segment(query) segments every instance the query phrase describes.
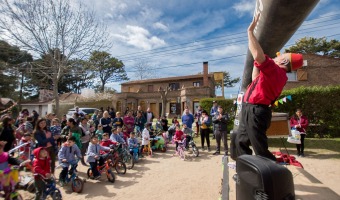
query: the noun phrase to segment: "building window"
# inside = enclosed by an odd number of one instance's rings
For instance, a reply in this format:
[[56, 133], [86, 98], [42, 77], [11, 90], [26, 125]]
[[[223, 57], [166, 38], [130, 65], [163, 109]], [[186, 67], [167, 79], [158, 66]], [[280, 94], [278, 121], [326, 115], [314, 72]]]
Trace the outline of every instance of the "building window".
[[288, 81], [298, 81], [297, 78], [297, 72], [295, 71], [291, 71], [293, 72], [287, 73]]
[[153, 86], [154, 85], [148, 85], [148, 92], [153, 92], [154, 91]]
[[200, 82], [193, 82], [193, 86], [196, 87], [200, 87]]
[[128, 92], [132, 92], [132, 87], [129, 87], [128, 90]]
[[180, 83], [169, 83], [169, 89], [172, 90], [178, 90], [180, 85], [178, 84]]

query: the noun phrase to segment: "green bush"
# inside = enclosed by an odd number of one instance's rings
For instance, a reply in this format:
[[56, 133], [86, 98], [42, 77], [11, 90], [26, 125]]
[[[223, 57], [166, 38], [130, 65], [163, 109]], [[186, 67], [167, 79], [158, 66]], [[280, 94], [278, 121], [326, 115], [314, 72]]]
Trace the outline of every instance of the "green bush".
[[215, 100], [216, 101], [218, 105], [222, 106], [224, 111], [227, 112], [230, 118], [228, 125], [228, 130], [232, 130], [233, 129], [233, 125], [235, 110], [235, 105], [233, 104], [234, 100], [232, 99], [222, 99], [216, 98], [218, 99], [212, 98], [204, 98], [200, 100], [200, 104], [202, 107], [202, 109], [207, 111], [210, 116], [210, 111], [213, 105], [213, 103], [211, 103]]
[[279, 106], [274, 108], [274, 111], [279, 112], [285, 112], [292, 116], [295, 112], [297, 108], [302, 108], [303, 114], [307, 116], [309, 120], [309, 123], [318, 124], [320, 125], [312, 129], [306, 130], [314, 134], [307, 134], [309, 135], [313, 135], [316, 133], [320, 137], [338, 137], [340, 136], [340, 102], [338, 99], [340, 95], [340, 86], [329, 86], [325, 87], [317, 86], [311, 87], [301, 87], [283, 91], [279, 99], [289, 95], [293, 96], [292, 97], [292, 101], [287, 100], [287, 102], [279, 105]]

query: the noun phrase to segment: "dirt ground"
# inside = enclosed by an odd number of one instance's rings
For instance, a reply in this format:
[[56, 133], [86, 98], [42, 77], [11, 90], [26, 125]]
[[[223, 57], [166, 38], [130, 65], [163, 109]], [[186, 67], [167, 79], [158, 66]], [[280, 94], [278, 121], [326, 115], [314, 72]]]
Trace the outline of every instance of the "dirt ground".
[[[147, 157], [140, 160], [132, 170], [128, 170], [125, 175], [117, 175], [115, 184], [109, 183], [104, 175], [99, 181], [87, 179], [82, 194], [72, 193], [70, 184], [61, 189], [63, 195], [63, 199], [98, 199], [103, 200], [108, 199], [151, 200], [155, 199], [166, 200], [174, 199], [178, 200], [197, 199], [202, 199], [217, 200], [220, 196], [219, 192], [221, 183], [222, 173], [222, 155], [218, 156], [212, 156], [213, 151], [203, 151], [198, 158], [194, 158], [189, 154], [186, 161], [181, 160], [176, 156], [172, 156], [174, 147], [172, 145], [166, 153], [157, 153], [151, 158]], [[324, 199], [331, 200], [340, 199], [340, 187], [338, 183], [340, 179], [340, 160], [331, 157], [338, 152], [322, 151], [306, 151], [306, 158], [297, 158], [304, 166], [304, 170], [297, 169], [294, 167], [289, 167], [293, 174], [297, 199]], [[80, 178], [86, 178], [86, 173], [87, 168], [80, 165], [78, 168]], [[33, 199], [34, 195], [20, 189], [20, 193], [27, 199]], [[230, 181], [231, 186], [230, 193], [230, 199], [235, 199], [235, 188], [232, 181]], [[232, 170], [229, 175], [233, 175]], [[55, 172], [58, 176], [59, 171]]]

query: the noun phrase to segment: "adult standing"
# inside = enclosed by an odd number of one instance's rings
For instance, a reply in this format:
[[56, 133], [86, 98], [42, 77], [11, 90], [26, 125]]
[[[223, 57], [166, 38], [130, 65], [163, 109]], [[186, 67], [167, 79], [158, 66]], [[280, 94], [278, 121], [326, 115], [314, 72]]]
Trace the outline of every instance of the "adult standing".
[[112, 127], [111, 119], [109, 114], [108, 111], [104, 111], [103, 116], [100, 120], [100, 124], [101, 124], [103, 128], [103, 132], [105, 133], [109, 133], [107, 134], [111, 135], [111, 131]]
[[34, 127], [35, 127], [37, 120], [38, 122], [39, 115], [34, 109], [32, 112], [33, 122], [32, 123]]
[[[210, 111], [210, 114], [211, 118], [215, 116], [217, 114], [218, 110], [218, 106], [217, 101], [214, 100], [213, 103], [213, 105]], [[214, 125], [213, 128], [213, 139], [215, 139], [215, 134]]]
[[135, 118], [137, 115], [139, 111], [142, 115], [143, 117], [144, 115], [144, 111], [143, 111], [141, 106], [139, 105], [137, 108], [137, 110], [134, 114]]
[[204, 145], [206, 139], [208, 150], [209, 152], [210, 150], [210, 145], [209, 130], [210, 132], [209, 127], [211, 123], [210, 119], [208, 115], [207, 111], [203, 110], [202, 113], [202, 115], [200, 120], [200, 124], [201, 144], [202, 149], [204, 152], [205, 148]]
[[136, 115], [135, 120], [136, 131], [141, 133], [144, 129], [144, 126], [146, 122], [146, 120], [142, 114], [141, 110], [140, 112], [139, 110], [137, 113], [137, 117]]
[[53, 137], [51, 132], [48, 130], [46, 120], [44, 119], [39, 119], [37, 122], [33, 135], [34, 139], [37, 141], [36, 146], [37, 147], [45, 147], [47, 152], [48, 152], [51, 159], [51, 173], [54, 174], [56, 157], [55, 150], [55, 139], [57, 139], [57, 135]]
[[12, 147], [13, 146], [16, 139], [15, 140], [15, 135], [14, 131], [15, 131], [13, 124], [13, 120], [11, 117], [7, 116], [6, 115], [3, 119], [2, 124], [0, 124], [0, 141], [5, 141], [7, 142], [4, 146], [3, 152], [8, 152]]
[[161, 124], [163, 132], [164, 131], [168, 131], [168, 127], [169, 129], [168, 125], [168, 121], [166, 116], [164, 115], [161, 119]]
[[150, 108], [147, 108], [147, 111], [144, 115], [145, 118], [148, 124], [150, 124], [150, 128], [151, 127], [153, 122], [154, 116], [154, 115]]
[[269, 106], [274, 102], [281, 93], [288, 79], [286, 73], [302, 66], [303, 62], [302, 55], [298, 54], [284, 54], [272, 59], [265, 55], [253, 32], [259, 19], [260, 15], [257, 15], [248, 28], [248, 37], [249, 49], [254, 59], [254, 65], [252, 75], [252, 83], [248, 88], [244, 96], [238, 133], [235, 141], [237, 156], [245, 154], [251, 155], [252, 151], [249, 147], [251, 144], [256, 155], [259, 155], [276, 161], [275, 157], [268, 149], [268, 145], [266, 133], [271, 121], [272, 113]]
[[112, 121], [116, 116], [116, 114], [114, 108], [112, 108], [114, 107], [110, 108], [109, 114], [111, 118]]
[[124, 125], [126, 128], [128, 135], [135, 130], [134, 129], [135, 120], [132, 114], [132, 111], [128, 111], [126, 116], [124, 116], [123, 121]]
[[196, 125], [196, 137], [197, 137], [200, 131], [199, 121], [201, 117], [202, 113], [202, 107], [199, 105], [196, 111], [194, 116]]
[[182, 118], [182, 124], [186, 124], [188, 128], [192, 129], [192, 125], [194, 122], [194, 116], [190, 113], [188, 108], [187, 107], [184, 111], [184, 115], [183, 113], [181, 120]]
[[291, 129], [295, 129], [300, 132], [300, 136], [301, 144], [296, 144], [297, 151], [297, 155], [302, 157], [306, 156], [304, 154], [304, 141], [306, 134], [306, 130], [308, 126], [308, 118], [305, 116], [303, 114], [301, 109], [297, 109], [295, 115], [293, 115], [290, 119], [290, 125]]
[[86, 166], [86, 163], [84, 161], [84, 157], [86, 152], [89, 145], [91, 135], [91, 131], [93, 131], [89, 124], [88, 125], [88, 120], [86, 118], [82, 118], [79, 126], [82, 130], [82, 137], [80, 138], [82, 145], [81, 149], [82, 159], [81, 157], [82, 164]]
[[227, 128], [229, 118], [227, 113], [224, 112], [222, 106], [218, 106], [218, 111], [212, 119], [213, 124], [214, 128], [216, 141], [217, 146], [216, 147], [216, 152], [212, 155], [219, 155], [220, 153], [221, 144], [221, 140], [223, 141], [224, 149], [224, 155], [227, 156], [228, 154], [227, 132], [228, 131]]

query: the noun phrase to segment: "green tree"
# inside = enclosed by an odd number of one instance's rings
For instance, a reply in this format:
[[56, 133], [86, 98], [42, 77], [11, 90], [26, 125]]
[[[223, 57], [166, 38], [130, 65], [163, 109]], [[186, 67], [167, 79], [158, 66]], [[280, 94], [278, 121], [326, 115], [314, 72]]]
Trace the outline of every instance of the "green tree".
[[95, 77], [100, 79], [100, 87], [99, 91], [104, 93], [105, 85], [106, 83], [126, 80], [130, 80], [127, 76], [123, 62], [113, 57], [108, 53], [104, 51], [93, 51], [89, 60], [89, 63]]
[[108, 38], [108, 34], [105, 27], [96, 20], [95, 13], [85, 8], [80, 1], [75, 2], [68, 0], [3, 0], [0, 6], [0, 27], [3, 31], [3, 35], [14, 40], [24, 48], [33, 52], [37, 55], [49, 55], [50, 64], [46, 65], [33, 65], [32, 72], [38, 74], [46, 75], [47, 80], [52, 80], [52, 85], [55, 101], [56, 115], [59, 111], [59, 104], [58, 83], [70, 66], [69, 61], [75, 58], [80, 58], [86, 56], [92, 51], [96, 49], [109, 48], [110, 44]]
[[326, 37], [318, 38], [308, 37], [304, 37], [297, 41], [294, 46], [289, 47], [291, 48], [285, 49], [285, 52], [290, 52], [306, 54], [315, 54], [332, 57], [337, 58], [339, 58], [340, 54], [340, 42], [337, 40], [333, 40], [327, 41]]
[[[231, 78], [233, 77], [231, 77], [229, 72], [225, 71], [223, 71], [224, 79], [224, 87], [234, 87], [234, 84], [238, 83], [240, 80], [240, 78], [239, 77], [234, 79]], [[221, 82], [217, 82], [216, 85], [217, 88], [221, 88], [222, 87], [222, 83]]]

